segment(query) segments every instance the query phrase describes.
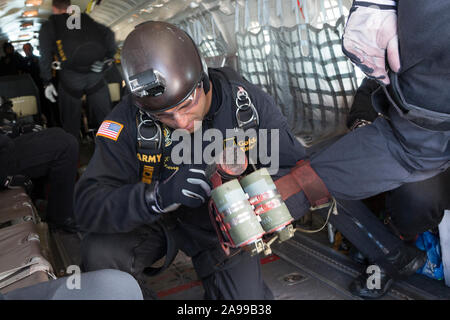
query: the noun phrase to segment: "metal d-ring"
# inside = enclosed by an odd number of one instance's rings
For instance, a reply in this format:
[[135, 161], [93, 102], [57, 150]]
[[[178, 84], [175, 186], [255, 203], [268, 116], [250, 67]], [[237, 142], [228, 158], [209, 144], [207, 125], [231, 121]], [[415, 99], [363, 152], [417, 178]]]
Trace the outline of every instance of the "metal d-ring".
[[[141, 121], [138, 126], [137, 130], [138, 130], [139, 139], [142, 140], [152, 142], [156, 142], [158, 146], [158, 150], [159, 149], [161, 148], [162, 132], [160, 125], [155, 121], [151, 119], [142, 120], [142, 113], [141, 116]], [[157, 129], [155, 135], [149, 138], [143, 136], [141, 132], [141, 128], [143, 124], [148, 125], [152, 125], [156, 126]]]

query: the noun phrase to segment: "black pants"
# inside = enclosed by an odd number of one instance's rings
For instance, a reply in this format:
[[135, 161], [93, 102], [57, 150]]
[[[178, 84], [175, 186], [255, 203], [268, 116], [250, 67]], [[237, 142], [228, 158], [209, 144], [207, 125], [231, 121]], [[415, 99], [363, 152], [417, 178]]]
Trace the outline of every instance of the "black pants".
[[398, 188], [387, 193], [386, 196], [386, 211], [390, 214], [394, 226], [402, 236], [409, 237], [422, 233], [428, 230], [437, 227], [442, 219], [445, 210], [450, 208], [450, 168], [436, 176], [426, 180], [413, 183], [405, 184]]
[[73, 193], [77, 171], [78, 151], [78, 143], [76, 139], [59, 128], [51, 128], [38, 132], [25, 134], [14, 139], [13, 164], [9, 174], [22, 174], [34, 179], [44, 177], [48, 178], [49, 188], [47, 214], [47, 220], [56, 224], [62, 223], [68, 218], [73, 217]]
[[115, 270], [101, 270], [94, 272], [80, 274], [79, 283], [79, 288], [69, 289], [67, 283], [73, 284], [74, 280], [74, 274], [72, 277], [65, 277], [14, 290], [2, 295], [0, 292], [0, 300], [142, 300], [142, 294], [139, 287], [136, 282], [129, 274]]
[[[81, 112], [82, 102], [81, 98], [84, 92], [86, 94], [87, 104], [93, 115], [92, 123], [96, 127], [98, 127], [111, 110], [111, 104], [109, 90], [102, 73], [90, 73], [84, 74], [78, 73], [68, 70], [63, 70], [60, 75], [60, 81], [58, 91], [58, 101], [62, 126], [68, 132], [78, 138], [80, 131]], [[91, 89], [95, 87], [100, 83], [104, 85], [94, 90]]]
[[[217, 235], [204, 232], [200, 229], [184, 224], [169, 228], [177, 247], [190, 256], [198, 276], [201, 280], [205, 291], [205, 299], [235, 300], [248, 299], [273, 299], [273, 294], [262, 279], [261, 267], [258, 255], [251, 258], [247, 252], [241, 252], [225, 261], [222, 249], [218, 246]], [[144, 285], [146, 277], [142, 274], [144, 270], [166, 254], [167, 239], [161, 227], [157, 223], [150, 226], [144, 226], [128, 233], [118, 234], [89, 234], [84, 237], [82, 244], [82, 256], [83, 266], [87, 272], [106, 268], [117, 269], [130, 273], [137, 279], [146, 298], [152, 295]], [[214, 237], [216, 241], [210, 241]]]

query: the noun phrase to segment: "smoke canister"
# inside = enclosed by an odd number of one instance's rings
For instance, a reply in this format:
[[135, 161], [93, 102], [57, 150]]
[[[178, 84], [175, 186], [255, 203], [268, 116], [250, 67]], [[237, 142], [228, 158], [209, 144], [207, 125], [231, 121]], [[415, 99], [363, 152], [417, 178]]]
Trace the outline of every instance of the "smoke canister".
[[267, 169], [263, 168], [252, 173], [240, 180], [240, 183], [245, 192], [249, 195], [249, 203], [255, 207], [254, 211], [256, 215], [260, 216], [261, 220], [260, 222], [265, 232], [270, 233], [278, 231], [282, 229], [293, 221], [293, 219], [286, 205], [282, 199]]
[[263, 236], [265, 232], [261, 226], [258, 218], [255, 214], [252, 207], [247, 199], [247, 197], [237, 179], [234, 179], [221, 185], [212, 190], [212, 198], [223, 223], [222, 231], [228, 233], [229, 237], [233, 240], [235, 247], [242, 247], [255, 242]]

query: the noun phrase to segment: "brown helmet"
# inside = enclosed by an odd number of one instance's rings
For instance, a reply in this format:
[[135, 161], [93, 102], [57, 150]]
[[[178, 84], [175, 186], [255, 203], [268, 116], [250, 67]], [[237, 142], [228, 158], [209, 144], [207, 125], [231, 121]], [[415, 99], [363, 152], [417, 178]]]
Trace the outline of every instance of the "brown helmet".
[[194, 42], [185, 32], [172, 24], [156, 21], [150, 21], [138, 25], [126, 38], [122, 50], [122, 66], [128, 87], [133, 95], [136, 105], [143, 110], [150, 112], [158, 112], [170, 109], [180, 104], [188, 98], [195, 89], [200, 81], [204, 80], [206, 73], [206, 68]]

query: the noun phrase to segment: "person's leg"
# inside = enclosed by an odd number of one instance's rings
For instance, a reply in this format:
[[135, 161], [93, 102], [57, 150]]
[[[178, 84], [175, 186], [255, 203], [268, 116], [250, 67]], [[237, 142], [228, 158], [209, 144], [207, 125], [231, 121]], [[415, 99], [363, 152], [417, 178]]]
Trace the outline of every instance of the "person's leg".
[[142, 300], [142, 293], [136, 280], [130, 275], [124, 272], [116, 270], [100, 270], [81, 274], [80, 273], [79, 288], [73, 287], [72, 279], [75, 275], [37, 284], [33, 286], [14, 290], [4, 295], [4, 300]]
[[[247, 252], [243, 251], [221, 264], [216, 265], [217, 261], [211, 257], [217, 255], [209, 251], [204, 251], [197, 255], [192, 257], [193, 264], [202, 282], [205, 292], [205, 299], [210, 300], [269, 300], [274, 299], [273, 294], [263, 279], [261, 270], [260, 257], [258, 256], [251, 257]], [[220, 248], [215, 250], [221, 250]]]
[[78, 139], [80, 134], [81, 109], [82, 103], [81, 98], [75, 98], [64, 89], [60, 84], [58, 92], [58, 101], [60, 117], [62, 126], [65, 131], [71, 134]]
[[242, 250], [238, 253], [233, 249], [228, 259], [220, 244], [216, 232], [211, 222], [206, 206], [198, 209], [181, 208], [176, 212], [175, 221], [170, 220], [170, 214], [165, 216], [165, 223], [178, 248], [192, 258], [192, 262], [198, 277], [202, 282], [205, 292], [205, 299], [212, 300], [267, 299], [273, 299], [273, 294], [263, 280], [259, 256], [250, 257], [249, 253]]
[[118, 234], [96, 234], [92, 233], [88, 234], [83, 238], [81, 248], [82, 260], [82, 264], [85, 271], [92, 271], [104, 269], [117, 269], [129, 273], [135, 277], [141, 287], [145, 298], [156, 298], [156, 295], [145, 285], [146, 277], [143, 272], [145, 268], [150, 266], [166, 254], [166, 239], [164, 234], [160, 227], [155, 224], [139, 228], [131, 232]]
[[111, 111], [111, 103], [109, 91], [108, 87], [105, 81], [103, 79], [99, 81], [105, 85], [91, 93], [90, 93], [88, 88], [87, 90], [88, 94], [87, 95], [87, 102], [88, 106], [92, 112], [94, 119], [91, 121], [96, 128], [98, 128], [102, 122]]
[[[403, 242], [393, 234], [389, 230], [365, 205], [362, 201], [354, 201], [337, 199], [337, 215], [331, 213], [329, 220], [332, 225], [341, 232], [343, 236], [347, 239], [366, 257], [372, 262], [383, 260], [386, 255], [394, 253], [403, 248]], [[324, 217], [328, 210], [319, 210]], [[391, 268], [387, 264], [386, 268]]]
[[67, 70], [62, 70], [60, 74], [60, 79], [58, 89], [58, 102], [61, 121], [63, 129], [75, 136], [78, 140], [80, 138], [80, 134], [81, 112], [83, 91], [86, 85], [86, 75]]
[[[350, 132], [331, 145], [315, 153], [311, 158], [311, 165], [326, 185], [331, 195], [338, 199], [349, 200], [361, 200], [398, 187], [405, 183], [420, 181], [435, 176], [449, 167], [450, 163], [448, 154], [438, 152], [441, 136], [427, 130], [422, 130], [410, 123], [408, 128], [403, 128], [402, 133], [408, 133], [400, 137], [398, 132], [394, 132], [389, 121], [379, 117], [371, 124]], [[408, 138], [416, 142], [415, 146], [405, 145]], [[420, 136], [423, 140], [419, 146]]]
[[[384, 295], [388, 291], [395, 279], [401, 279], [409, 276], [415, 273], [426, 261], [426, 255], [421, 251], [414, 247], [405, 245], [402, 240], [389, 231], [389, 229], [360, 201], [339, 200], [337, 201], [337, 215], [332, 213], [330, 216], [330, 222], [338, 230], [368, 259], [371, 266], [377, 266], [379, 269], [379, 287], [369, 287], [368, 280], [372, 273], [363, 273], [351, 283], [350, 288], [352, 294], [366, 298], [378, 298]], [[320, 212], [324, 215], [324, 210]]]
[[48, 198], [47, 215], [46, 219], [50, 222], [63, 225], [67, 219], [73, 219], [73, 194], [77, 170], [78, 152], [78, 144], [76, 139], [71, 135], [65, 132], [60, 128], [50, 128], [39, 132], [26, 134], [14, 139], [15, 146], [15, 152], [14, 156], [17, 164], [16, 173], [24, 174], [32, 178], [48, 177], [49, 186], [50, 186]]
[[450, 168], [446, 171], [432, 178], [418, 182], [405, 184], [398, 188], [387, 193], [386, 198], [386, 202], [387, 210], [391, 217], [394, 227], [399, 231], [401, 235], [410, 238], [438, 226], [443, 217], [444, 211], [450, 207]]

